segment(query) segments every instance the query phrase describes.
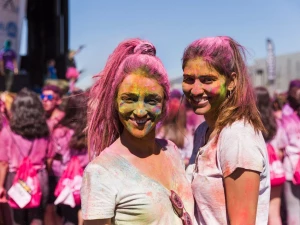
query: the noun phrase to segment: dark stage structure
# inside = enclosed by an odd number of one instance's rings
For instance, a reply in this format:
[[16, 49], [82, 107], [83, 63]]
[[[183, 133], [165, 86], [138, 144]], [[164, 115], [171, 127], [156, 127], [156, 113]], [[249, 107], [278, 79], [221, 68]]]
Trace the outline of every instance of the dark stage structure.
[[[69, 2], [68, 0], [27, 0], [27, 13], [26, 13], [28, 28], [28, 40], [27, 55], [21, 57], [20, 70], [25, 70], [28, 74], [25, 79], [24, 75], [15, 76], [14, 83], [12, 90], [14, 92], [25, 86], [33, 88], [38, 88], [42, 86], [44, 81], [44, 75], [46, 74], [47, 64], [47, 60], [54, 59], [56, 63], [57, 74], [59, 79], [64, 79], [65, 77], [67, 55], [69, 47], [69, 14], [68, 10]], [[0, 81], [0, 83], [4, 83], [4, 81]], [[0, 86], [0, 91], [2, 88], [0, 84]]]

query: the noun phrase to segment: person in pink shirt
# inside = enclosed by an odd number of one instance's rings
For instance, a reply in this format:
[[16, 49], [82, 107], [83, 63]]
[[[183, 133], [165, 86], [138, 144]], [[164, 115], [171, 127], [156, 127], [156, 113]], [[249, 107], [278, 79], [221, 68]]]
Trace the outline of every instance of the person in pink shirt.
[[287, 98], [288, 102], [283, 108], [282, 113], [283, 114], [282, 119], [283, 124], [287, 137], [288, 143], [285, 150], [284, 159], [284, 166], [286, 173], [286, 182], [284, 185], [284, 193], [286, 205], [287, 213], [287, 218], [288, 224], [300, 224], [300, 184], [293, 184], [293, 177], [295, 170], [297, 164], [300, 159], [300, 101], [300, 79], [296, 80], [292, 80], [289, 85], [288, 96]]
[[[60, 106], [62, 102], [62, 91], [58, 86], [49, 84], [43, 87], [41, 96], [42, 103], [44, 108], [48, 126], [49, 128], [50, 133], [52, 132], [55, 126], [57, 126], [64, 116], [64, 111], [60, 110]], [[48, 204], [49, 203], [46, 209], [45, 217], [45, 221], [46, 225], [52, 225], [56, 224], [59, 219], [56, 215], [53, 203], [52, 189], [54, 189], [56, 183], [55, 178], [50, 172], [49, 177], [49, 181], [50, 195], [48, 200]]]
[[170, 92], [170, 99], [168, 104], [169, 112], [166, 118], [161, 125], [157, 130], [156, 137], [166, 139], [174, 142], [180, 151], [181, 156], [184, 163], [187, 167], [192, 152], [193, 146], [193, 134], [187, 127], [187, 120], [186, 109], [185, 104], [182, 104], [182, 94], [179, 90], [175, 89]]
[[[55, 153], [55, 157], [52, 166], [52, 170], [57, 182], [66, 168], [72, 157], [75, 156], [78, 158], [83, 169], [88, 164], [89, 160], [87, 149], [87, 142], [86, 137], [85, 130], [87, 123], [87, 94], [81, 91], [76, 91], [68, 98], [66, 106], [65, 116], [59, 124], [55, 128], [51, 136], [51, 148]], [[62, 215], [64, 223], [69, 225], [74, 224], [78, 224], [78, 212], [81, 206], [76, 206], [75, 208], [65, 205], [60, 205]]]
[[5, 112], [5, 106], [4, 102], [0, 99], [0, 133], [2, 129], [2, 128], [6, 123], [5, 118], [5, 114], [4, 116]]
[[10, 126], [2, 129], [0, 140], [0, 160], [1, 164], [0, 171], [0, 195], [5, 194], [10, 188], [12, 186], [14, 177], [20, 165], [25, 157], [29, 157], [30, 160], [37, 172], [42, 191], [42, 199], [39, 207], [27, 209], [12, 209], [14, 224], [30, 224], [34, 222], [34, 224], [42, 224], [45, 206], [47, 201], [48, 191], [48, 176], [46, 167], [50, 165], [53, 154], [48, 150], [49, 138], [49, 130], [46, 122], [44, 110], [39, 97], [33, 92], [27, 89], [22, 89], [17, 95], [12, 105], [11, 110]]
[[[281, 165], [281, 170], [284, 178], [284, 174], [283, 167], [281, 162], [282, 156], [281, 158], [282, 154], [285, 150], [287, 144], [287, 140], [286, 135], [282, 126], [281, 120], [275, 117], [275, 114], [272, 108], [272, 103], [271, 98], [268, 91], [266, 87], [256, 87], [255, 89], [257, 106], [261, 116], [262, 121], [267, 131], [267, 132], [263, 133], [263, 136], [267, 144], [272, 146], [271, 150], [274, 149], [275, 153], [279, 159], [280, 165], [277, 164], [277, 168]], [[271, 225], [281, 225], [282, 221], [280, 213], [281, 199], [283, 186], [283, 182], [282, 184], [274, 185], [271, 188], [270, 204], [268, 224]], [[278, 168], [275, 172], [279, 172]], [[270, 166], [272, 166], [271, 161], [270, 162]]]
[[64, 112], [63, 111], [59, 109], [59, 107], [62, 102], [62, 92], [60, 88], [54, 85], [46, 85], [43, 89], [42, 91], [41, 98], [44, 109], [46, 113], [47, 123], [51, 132], [52, 130], [59, 122], [64, 116]]

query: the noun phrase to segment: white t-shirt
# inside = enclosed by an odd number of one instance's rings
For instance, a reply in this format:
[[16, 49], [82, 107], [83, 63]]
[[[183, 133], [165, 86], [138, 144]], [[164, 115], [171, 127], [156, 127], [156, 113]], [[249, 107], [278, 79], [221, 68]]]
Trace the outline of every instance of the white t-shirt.
[[[270, 196], [270, 183], [269, 166], [266, 145], [261, 133], [256, 133], [252, 126], [242, 121], [238, 121], [229, 126], [225, 127], [221, 132], [217, 144], [214, 138], [205, 145], [205, 134], [208, 127], [205, 122], [201, 124], [195, 132], [194, 147], [194, 152], [199, 152], [196, 165], [192, 164], [187, 168], [187, 173], [192, 181], [192, 188], [196, 204], [196, 217], [199, 224], [207, 225], [222, 225], [229, 224], [228, 217], [226, 210], [226, 205], [223, 179], [231, 174], [238, 168], [243, 168], [260, 172], [260, 182], [256, 224], [261, 225], [267, 225]], [[195, 158], [194, 156], [191, 160], [192, 162]]]
[[[182, 132], [182, 134], [184, 138], [184, 144], [183, 148], [178, 148], [181, 156], [182, 160], [189, 159], [190, 159], [191, 156], [193, 151], [193, 145], [194, 131], [190, 130], [192, 129], [187, 129], [186, 132]], [[163, 129], [159, 129], [161, 130], [156, 134], [156, 138], [165, 139], [173, 141], [176, 143], [176, 141], [174, 141], [174, 136], [175, 138], [174, 132], [173, 134], [175, 128], [173, 127], [168, 128], [170, 129], [166, 135], [165, 132], [167, 132]]]
[[[121, 225], [182, 225], [182, 221], [174, 211], [170, 199], [170, 191], [158, 182], [148, 177], [123, 157], [112, 152], [107, 148], [85, 168], [81, 193], [83, 220], [90, 220], [112, 218], [112, 224]], [[165, 150], [170, 160], [169, 169], [173, 170], [173, 189], [180, 197], [184, 204], [185, 208], [192, 218], [194, 218], [194, 201], [190, 184], [186, 178], [184, 166], [180, 158], [180, 155], [176, 147], [173, 143], [164, 141]]]

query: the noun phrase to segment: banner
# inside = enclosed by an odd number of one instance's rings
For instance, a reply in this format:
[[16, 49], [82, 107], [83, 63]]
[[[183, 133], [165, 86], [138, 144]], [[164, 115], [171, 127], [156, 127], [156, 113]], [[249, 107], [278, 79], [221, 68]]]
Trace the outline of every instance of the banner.
[[273, 83], [275, 81], [276, 77], [276, 65], [275, 50], [274, 45], [271, 39], [267, 39], [267, 44], [266, 42], [267, 48], [267, 69], [268, 79], [269, 83]]
[[11, 48], [19, 55], [21, 41], [22, 25], [23, 20], [25, 15], [26, 5], [27, 0], [0, 0], [0, 50], [3, 46], [3, 44], [5, 40], [10, 40], [12, 44]]

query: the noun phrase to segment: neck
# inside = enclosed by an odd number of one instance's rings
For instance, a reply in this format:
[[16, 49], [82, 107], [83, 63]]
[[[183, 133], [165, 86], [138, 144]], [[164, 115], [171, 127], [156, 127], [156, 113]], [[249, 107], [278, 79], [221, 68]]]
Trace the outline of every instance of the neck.
[[155, 139], [155, 129], [145, 137], [141, 138], [134, 137], [131, 133], [124, 129], [123, 133], [121, 134], [120, 139], [121, 143], [129, 150], [129, 152], [141, 158], [145, 158], [153, 154], [156, 154], [158, 149], [157, 146]]
[[205, 120], [208, 125], [210, 131], [213, 131], [214, 130], [217, 118], [217, 115], [212, 113], [207, 113], [209, 114], [204, 115]]
[[56, 114], [60, 111], [59, 110], [58, 108], [55, 108], [50, 111], [47, 111], [46, 114], [46, 118], [51, 119], [55, 118]]

